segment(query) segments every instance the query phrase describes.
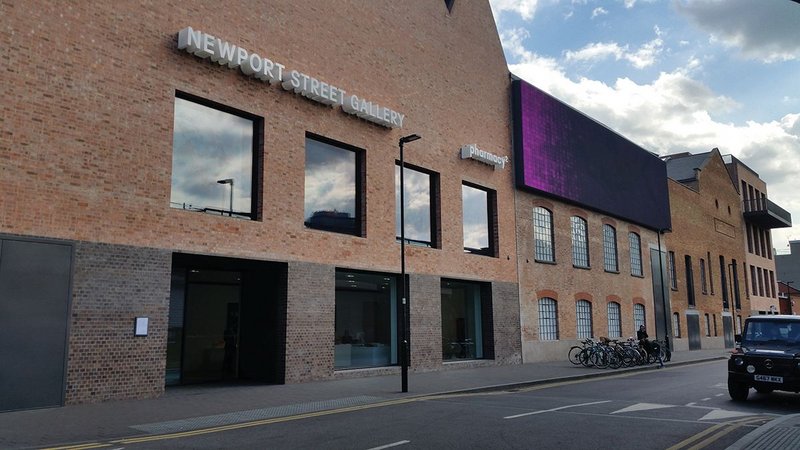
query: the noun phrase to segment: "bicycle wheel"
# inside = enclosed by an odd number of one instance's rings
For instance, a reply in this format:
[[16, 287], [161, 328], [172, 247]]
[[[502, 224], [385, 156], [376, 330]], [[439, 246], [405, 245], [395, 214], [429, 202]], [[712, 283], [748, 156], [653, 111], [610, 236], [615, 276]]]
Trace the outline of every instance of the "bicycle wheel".
[[580, 355], [583, 348], [579, 346], [572, 346], [568, 352], [568, 358], [570, 362], [576, 365], [580, 365], [581, 363]]

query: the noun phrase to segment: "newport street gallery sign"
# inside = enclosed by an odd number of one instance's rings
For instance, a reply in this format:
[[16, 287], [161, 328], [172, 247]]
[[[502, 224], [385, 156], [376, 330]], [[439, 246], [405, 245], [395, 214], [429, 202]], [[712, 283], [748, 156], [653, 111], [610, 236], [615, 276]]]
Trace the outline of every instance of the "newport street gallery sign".
[[284, 65], [201, 31], [186, 27], [178, 32], [178, 48], [201, 58], [208, 59], [220, 65], [239, 70], [246, 75], [271, 84], [281, 84], [283, 89], [305, 97], [313, 101], [331, 106], [339, 105], [344, 112], [355, 115], [365, 120], [390, 128], [402, 128], [405, 115], [359, 96], [350, 94], [340, 87], [329, 84], [314, 77], [295, 70], [290, 70]]

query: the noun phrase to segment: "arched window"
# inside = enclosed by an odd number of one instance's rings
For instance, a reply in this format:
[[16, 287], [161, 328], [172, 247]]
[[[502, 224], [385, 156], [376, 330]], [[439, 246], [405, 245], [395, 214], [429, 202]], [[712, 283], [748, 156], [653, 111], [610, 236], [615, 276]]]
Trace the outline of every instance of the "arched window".
[[681, 336], [680, 325], [680, 317], [679, 313], [675, 312], [672, 316], [673, 337], [678, 338], [682, 337]]
[[617, 246], [616, 241], [616, 231], [614, 227], [605, 223], [603, 226], [603, 237], [604, 259], [604, 269], [609, 272], [618, 272]]
[[589, 256], [588, 237], [587, 224], [586, 220], [578, 216], [571, 216], [572, 240], [572, 245], [573, 265], [577, 267], [582, 267], [586, 268], [590, 267]]
[[634, 306], [634, 322], [635, 330], [638, 330], [641, 325], [646, 325], [645, 316], [645, 308], [643, 304], [635, 303]]
[[551, 298], [544, 297], [538, 300], [539, 314], [539, 336], [540, 340], [558, 340], [558, 329], [557, 306], [557, 302]]
[[607, 307], [608, 323], [608, 338], [617, 338], [622, 337], [620, 308], [620, 304], [615, 302], [609, 302]]
[[629, 234], [630, 262], [631, 266], [631, 275], [638, 276], [643, 276], [642, 262], [641, 247], [641, 242], [640, 237], [637, 233], [631, 232]]
[[535, 207], [533, 210], [534, 236], [535, 244], [535, 261], [555, 262], [554, 253], [553, 222], [552, 212], [542, 207]]
[[592, 311], [591, 302], [584, 300], [578, 300], [576, 308], [577, 338], [582, 339], [593, 337], [592, 328]]

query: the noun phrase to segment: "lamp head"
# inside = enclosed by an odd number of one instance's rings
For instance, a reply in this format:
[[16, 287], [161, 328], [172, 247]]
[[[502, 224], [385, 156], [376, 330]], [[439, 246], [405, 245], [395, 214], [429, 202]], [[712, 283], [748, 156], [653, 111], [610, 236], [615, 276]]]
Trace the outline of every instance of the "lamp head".
[[217, 180], [217, 183], [222, 184], [233, 184], [233, 179], [231, 178], [225, 178], [227, 179]]
[[416, 134], [412, 134], [400, 138], [400, 143], [407, 143], [415, 141], [422, 138], [422, 137]]

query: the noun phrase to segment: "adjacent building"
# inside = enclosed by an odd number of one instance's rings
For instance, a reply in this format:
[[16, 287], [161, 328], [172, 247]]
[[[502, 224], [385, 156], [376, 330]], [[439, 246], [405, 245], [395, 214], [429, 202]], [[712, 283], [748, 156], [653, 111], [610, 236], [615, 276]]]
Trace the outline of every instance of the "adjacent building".
[[675, 350], [693, 350], [703, 348], [731, 348], [734, 344], [734, 334], [740, 333], [743, 321], [751, 312], [750, 300], [745, 294], [745, 282], [742, 265], [746, 258], [743, 246], [744, 221], [736, 183], [732, 181], [720, 152], [714, 149], [709, 152], [695, 155], [683, 153], [663, 157], [667, 164], [672, 231], [667, 237], [669, 282], [672, 311], [672, 329]]
[[745, 279], [745, 294], [750, 300], [752, 314], [776, 314], [780, 309], [776, 287], [776, 264], [771, 235], [772, 228], [792, 227], [791, 214], [768, 199], [767, 186], [757, 173], [741, 161], [731, 155], [722, 155], [733, 181], [737, 187], [741, 201], [744, 221], [743, 238], [746, 251], [746, 260], [741, 264]]
[[[779, 254], [775, 255], [775, 262], [777, 274], [777, 279], [785, 284], [796, 287], [800, 286], [800, 240], [793, 240], [789, 242], [790, 253], [786, 254]], [[798, 310], [792, 310], [796, 312]]]
[[597, 122], [522, 80], [516, 80], [512, 83], [514, 118], [514, 145], [517, 194], [517, 231], [523, 361], [528, 362], [563, 358], [570, 346], [582, 339], [604, 337], [619, 339], [635, 336], [639, 326], [645, 325], [653, 338], [664, 339], [668, 333], [669, 301], [663, 281], [665, 264], [660, 233], [671, 228], [665, 163], [657, 157]]

